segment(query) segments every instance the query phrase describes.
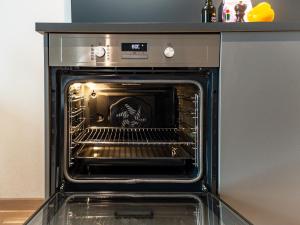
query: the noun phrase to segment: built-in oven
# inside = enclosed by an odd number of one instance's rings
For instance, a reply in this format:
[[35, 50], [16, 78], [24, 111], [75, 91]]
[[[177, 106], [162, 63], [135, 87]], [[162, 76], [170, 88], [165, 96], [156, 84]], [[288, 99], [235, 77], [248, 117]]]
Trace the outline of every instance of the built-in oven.
[[46, 107], [46, 193], [50, 198], [38, 212], [26, 224], [151, 224], [224, 225], [250, 224], [244, 219], [218, 199], [218, 140], [219, 58], [220, 38], [217, 34], [71, 34], [45, 33], [45, 49], [46, 67], [45, 71]]

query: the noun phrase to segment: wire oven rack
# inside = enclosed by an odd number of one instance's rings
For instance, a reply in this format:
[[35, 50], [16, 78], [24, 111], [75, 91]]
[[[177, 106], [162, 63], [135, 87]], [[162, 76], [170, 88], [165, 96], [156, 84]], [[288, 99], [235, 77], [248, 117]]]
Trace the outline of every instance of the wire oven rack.
[[127, 147], [121, 146], [100, 146], [86, 145], [77, 153], [76, 158], [79, 159], [132, 159], [157, 159], [155, 160], [162, 159], [168, 159], [172, 158], [177, 159], [192, 159], [193, 156], [188, 150], [181, 146], [171, 146], [167, 145], [157, 146], [159, 145], [152, 146], [148, 145], [128, 146]]
[[195, 145], [193, 139], [185, 134], [182, 129], [174, 128], [109, 128], [89, 127], [82, 132], [78, 137], [74, 139], [74, 143], [87, 144], [115, 145], [178, 145]]

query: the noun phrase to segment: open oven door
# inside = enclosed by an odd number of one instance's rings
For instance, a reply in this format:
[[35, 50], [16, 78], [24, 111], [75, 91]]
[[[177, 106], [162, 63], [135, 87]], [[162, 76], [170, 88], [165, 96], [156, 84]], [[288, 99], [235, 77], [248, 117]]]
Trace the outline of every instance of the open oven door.
[[189, 194], [179, 193], [169, 194], [159, 193], [153, 194], [145, 193], [141, 194], [123, 193], [104, 193], [57, 193], [48, 200], [25, 224], [32, 225], [39, 225], [43, 224], [52, 225], [110, 225], [201, 225], [250, 225], [252, 224], [236, 213], [220, 200], [208, 193], [202, 194]]

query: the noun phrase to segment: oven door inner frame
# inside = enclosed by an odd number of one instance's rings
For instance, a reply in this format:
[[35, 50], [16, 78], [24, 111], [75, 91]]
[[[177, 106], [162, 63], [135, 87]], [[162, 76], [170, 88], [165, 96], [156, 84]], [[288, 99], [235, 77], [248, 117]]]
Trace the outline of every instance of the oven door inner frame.
[[[74, 183], [108, 183], [114, 184], [118, 183], [123, 184], [150, 183], [180, 183], [185, 184], [190, 183], [194, 183], [200, 180], [203, 176], [204, 171], [203, 144], [203, 126], [204, 90], [201, 83], [195, 80], [179, 79], [141, 79], [127, 79], [129, 78], [121, 79], [106, 79], [105, 76], [99, 76], [96, 75], [92, 76], [81, 76], [79, 79], [75, 76], [68, 80], [63, 87], [62, 93], [63, 93], [62, 100], [62, 104], [64, 113], [64, 134], [63, 175], [69, 182]], [[73, 84], [82, 82], [86, 83], [90, 82], [101, 83], [116, 83], [137, 84], [137, 83], [142, 84], [192, 84], [198, 87], [199, 92], [198, 109], [198, 131], [196, 136], [198, 145], [195, 154], [195, 160], [198, 170], [197, 175], [192, 178], [183, 179], [153, 178], [141, 178], [107, 179], [75, 179], [71, 177], [68, 171], [68, 123], [67, 114], [68, 116], [67, 107], [67, 93], [69, 86]]]

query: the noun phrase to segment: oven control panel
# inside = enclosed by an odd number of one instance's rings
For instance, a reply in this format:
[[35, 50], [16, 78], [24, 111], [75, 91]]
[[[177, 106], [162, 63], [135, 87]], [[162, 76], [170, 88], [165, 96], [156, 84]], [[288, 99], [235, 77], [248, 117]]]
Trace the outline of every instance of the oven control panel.
[[71, 66], [104, 67], [219, 67], [220, 39], [220, 34], [151, 34], [147, 35], [141, 34], [60, 34], [50, 34], [49, 43], [49, 62], [50, 66]]
[[170, 58], [174, 57], [175, 53], [175, 49], [174, 48], [169, 46], [170, 47], [166, 47], [164, 51], [164, 53], [165, 57]]
[[100, 58], [104, 57], [106, 53], [106, 49], [105, 46], [95, 46], [93, 50], [94, 50], [94, 54], [95, 56]]
[[139, 43], [121, 43], [121, 55], [122, 59], [147, 59], [148, 57], [148, 45], [147, 43], [143, 43], [137, 42]]

